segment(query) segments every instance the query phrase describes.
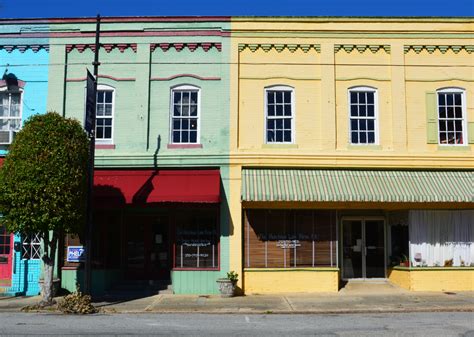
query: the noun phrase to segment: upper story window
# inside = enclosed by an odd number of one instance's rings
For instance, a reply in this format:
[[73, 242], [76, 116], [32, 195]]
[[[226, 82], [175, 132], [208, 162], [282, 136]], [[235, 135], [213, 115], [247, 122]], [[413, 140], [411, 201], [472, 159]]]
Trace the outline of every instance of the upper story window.
[[98, 143], [111, 143], [113, 140], [113, 123], [114, 109], [115, 91], [112, 87], [104, 85], [98, 85], [96, 107], [97, 105], [96, 114], [96, 139]]
[[198, 87], [187, 85], [177, 86], [171, 89], [171, 129], [171, 134], [170, 136], [172, 144], [199, 144], [200, 138], [199, 130], [200, 126], [200, 90]]
[[5, 87], [0, 89], [0, 145], [4, 145], [9, 144], [13, 141], [14, 136], [19, 130], [21, 126], [22, 112], [22, 102], [21, 98], [22, 92], [20, 90], [10, 91]]
[[349, 89], [349, 101], [350, 135], [350, 144], [378, 144], [377, 111], [377, 90], [369, 87], [355, 87]]
[[438, 134], [439, 144], [444, 145], [465, 145], [465, 118], [466, 114], [465, 101], [465, 94], [464, 90], [456, 88], [445, 88], [437, 91], [438, 101]]
[[265, 89], [265, 112], [266, 116], [265, 131], [265, 137], [266, 143], [294, 143], [294, 89], [287, 86], [274, 86]]

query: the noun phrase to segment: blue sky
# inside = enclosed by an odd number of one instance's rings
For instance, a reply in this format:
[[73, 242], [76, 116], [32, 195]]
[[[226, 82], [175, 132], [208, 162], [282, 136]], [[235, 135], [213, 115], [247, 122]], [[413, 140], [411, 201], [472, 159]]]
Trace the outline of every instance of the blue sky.
[[454, 1], [438, 0], [279, 0], [235, 0], [231, 1], [201, 0], [77, 0], [0, 0], [0, 18], [62, 17], [95, 16], [98, 12], [103, 16], [149, 16], [204, 15], [246, 15], [269, 16], [474, 16], [474, 0], [458, 0]]

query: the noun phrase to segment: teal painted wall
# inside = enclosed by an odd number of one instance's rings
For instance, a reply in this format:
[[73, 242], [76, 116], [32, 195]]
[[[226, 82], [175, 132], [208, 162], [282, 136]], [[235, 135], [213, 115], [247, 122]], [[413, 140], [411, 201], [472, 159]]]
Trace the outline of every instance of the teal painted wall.
[[[101, 29], [110, 35], [101, 37], [101, 44], [137, 44], [136, 53], [130, 46], [122, 52], [114, 46], [108, 53], [105, 48], [100, 48], [100, 63], [99, 74], [110, 78], [99, 77], [99, 83], [115, 88], [115, 97], [113, 149], [96, 149], [95, 164], [97, 168], [212, 168], [220, 168], [222, 184], [220, 259], [220, 271], [176, 271], [172, 273], [173, 290], [177, 293], [217, 293], [216, 279], [224, 275], [229, 270], [229, 208], [226, 200], [229, 190], [229, 173], [228, 166], [230, 114], [230, 74], [229, 70], [230, 48], [230, 37], [220, 34], [230, 29], [230, 22], [198, 22], [191, 19], [186, 22], [164, 22], [102, 23]], [[85, 77], [87, 68], [92, 71], [93, 52], [89, 49], [79, 52], [76, 48], [66, 51], [66, 44], [84, 44], [93, 43], [93, 38], [75, 37], [51, 38], [49, 85], [48, 109], [57, 111], [69, 117], [74, 117], [82, 122], [84, 117], [85, 81], [77, 81]], [[170, 89], [180, 84], [189, 84], [201, 88], [200, 117], [201, 148], [183, 149], [168, 148], [170, 129]], [[150, 45], [161, 43], [221, 43], [221, 52], [214, 46], [206, 51], [201, 47], [191, 50], [185, 46], [180, 52], [171, 46], [166, 52], [157, 46], [152, 52]], [[90, 32], [96, 28], [92, 23], [66, 23], [53, 26], [56, 31]], [[126, 37], [124, 31], [136, 33], [134, 37]], [[192, 74], [193, 76], [178, 76], [183, 74]], [[182, 32], [191, 32], [186, 37]]]
[[[35, 114], [42, 114], [46, 112], [48, 88], [49, 54], [48, 50], [49, 40], [42, 32], [48, 32], [49, 26], [44, 24], [26, 23], [15, 23], [3, 22], [0, 26], [0, 77], [6, 72], [13, 74], [20, 80], [26, 82], [22, 94], [22, 123]], [[15, 295], [37, 295], [40, 290], [38, 282], [41, 274], [41, 260], [29, 260], [21, 259], [21, 251], [14, 253], [14, 261], [12, 265], [12, 280], [11, 287], [4, 289], [6, 294]], [[8, 152], [8, 146], [0, 145], [0, 156], [5, 156]], [[27, 33], [37, 33], [37, 37], [22, 37]], [[14, 242], [21, 243], [20, 235], [14, 235]], [[2, 34], [12, 34], [8, 37], [1, 37]]]

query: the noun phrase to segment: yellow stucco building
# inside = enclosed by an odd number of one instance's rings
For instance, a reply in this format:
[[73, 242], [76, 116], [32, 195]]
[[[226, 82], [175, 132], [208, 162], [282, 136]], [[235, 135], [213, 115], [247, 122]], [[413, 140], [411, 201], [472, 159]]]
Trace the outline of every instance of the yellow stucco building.
[[239, 285], [245, 293], [338, 291], [342, 279], [386, 279], [410, 290], [474, 290], [474, 60], [474, 19], [458, 18], [429, 19], [413, 18], [234, 18], [231, 24], [230, 70], [231, 86], [230, 183], [229, 204], [231, 217], [230, 268], [242, 275]]

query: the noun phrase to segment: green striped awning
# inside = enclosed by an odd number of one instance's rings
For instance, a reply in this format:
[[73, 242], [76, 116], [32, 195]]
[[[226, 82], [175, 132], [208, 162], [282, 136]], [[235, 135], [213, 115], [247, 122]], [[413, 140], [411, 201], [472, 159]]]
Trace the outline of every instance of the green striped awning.
[[242, 201], [265, 202], [274, 201], [321, 202], [456, 202], [470, 203], [474, 202], [474, 171], [410, 171], [354, 170], [327, 170], [305, 169], [243, 169], [242, 176]]

